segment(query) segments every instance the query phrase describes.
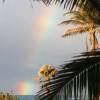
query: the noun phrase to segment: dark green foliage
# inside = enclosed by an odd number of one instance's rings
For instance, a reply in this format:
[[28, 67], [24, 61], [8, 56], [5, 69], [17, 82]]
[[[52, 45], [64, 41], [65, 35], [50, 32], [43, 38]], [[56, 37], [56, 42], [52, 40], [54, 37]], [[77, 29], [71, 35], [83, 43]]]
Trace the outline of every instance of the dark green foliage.
[[[59, 72], [55, 77], [51, 79], [50, 83], [47, 81], [43, 82], [43, 86], [42, 86], [40, 91], [37, 94], [40, 100], [99, 100], [100, 92], [100, 51], [96, 51], [94, 52], [90, 52], [82, 53], [81, 55], [77, 56], [74, 57], [74, 60], [71, 61], [66, 64], [62, 65], [59, 70]], [[50, 90], [50, 92], [48, 94], [47, 88], [51, 89]]]

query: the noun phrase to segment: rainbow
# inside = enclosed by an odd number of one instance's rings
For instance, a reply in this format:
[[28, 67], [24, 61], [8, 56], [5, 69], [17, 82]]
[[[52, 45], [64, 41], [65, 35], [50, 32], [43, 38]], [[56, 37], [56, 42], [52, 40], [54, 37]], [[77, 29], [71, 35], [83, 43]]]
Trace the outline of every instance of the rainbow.
[[[37, 19], [38, 23], [40, 26], [39, 25], [40, 29], [38, 30], [42, 30], [38, 33], [37, 34], [38, 46], [35, 50], [34, 53], [39, 55], [44, 47], [44, 45], [46, 41], [47, 38], [48, 40], [48, 37], [53, 28], [54, 24], [54, 20], [56, 19], [54, 19], [57, 13], [57, 8], [56, 10], [53, 6], [51, 9], [50, 7], [50, 12], [46, 13], [46, 17], [45, 15], [43, 16], [38, 17]], [[34, 94], [37, 90], [38, 92], [39, 86], [39, 84], [36, 84], [35, 80], [31, 80], [35, 82], [23, 81], [19, 82], [16, 86], [17, 93], [20, 95], [29, 95]], [[38, 63], [40, 60], [40, 58], [37, 58]]]
[[[37, 38], [36, 37], [37, 41], [37, 45], [35, 49], [34, 50], [34, 54], [41, 55], [41, 52], [44, 48], [46, 43], [46, 40], [47, 42], [50, 35], [51, 33], [52, 35], [52, 31], [54, 28], [55, 18], [56, 20], [57, 9], [55, 7], [51, 7], [50, 10], [47, 10], [49, 11], [43, 14], [41, 12], [41, 17], [40, 15], [37, 19], [37, 23], [36, 21], [37, 25], [38, 23], [39, 29], [38, 31], [40, 32], [36, 33], [35, 34]], [[38, 63], [41, 59], [41, 57], [40, 59], [38, 55], [37, 58], [35, 55], [35, 59], [37, 60], [34, 60]], [[34, 32], [33, 33], [34, 35]]]
[[19, 95], [28, 95], [32, 94], [32, 89], [35, 87], [32, 85], [35, 85], [30, 82], [28, 82], [22, 81], [18, 83], [16, 88]]
[[[39, 83], [32, 82], [26, 81], [19, 81], [21, 82], [17, 83], [16, 87], [17, 95], [32, 95], [36, 93], [39, 89]], [[35, 91], [34, 89], [35, 87]], [[36, 87], [37, 87], [37, 88], [36, 89]]]
[[39, 30], [41, 30], [41, 32], [37, 33], [38, 45], [37, 43], [38, 46], [35, 50], [34, 52], [37, 54], [41, 53], [42, 49], [43, 49], [48, 38], [49, 38], [50, 33], [50, 31], [51, 33], [54, 28], [54, 23], [57, 12], [57, 8], [56, 10], [55, 7], [50, 8], [50, 11], [46, 13], [46, 15], [39, 16], [37, 19], [37, 23], [40, 23], [38, 24], [40, 28]]

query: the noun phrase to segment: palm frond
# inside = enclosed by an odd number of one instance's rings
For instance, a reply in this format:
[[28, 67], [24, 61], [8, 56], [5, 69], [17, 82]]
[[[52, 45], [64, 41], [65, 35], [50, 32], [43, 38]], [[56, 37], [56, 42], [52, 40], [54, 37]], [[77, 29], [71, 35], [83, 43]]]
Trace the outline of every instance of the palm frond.
[[72, 17], [71, 18], [71, 19], [76, 20], [77, 20], [81, 21], [85, 23], [89, 23], [89, 20], [93, 19], [88, 15], [88, 12], [84, 12], [83, 15], [81, 11], [77, 11], [75, 12], [74, 12]]
[[73, 24], [83, 25], [84, 23], [84, 22], [80, 20], [76, 20], [72, 19], [70, 20], [66, 20], [60, 23], [59, 25], [62, 25]]
[[[74, 100], [72, 99], [79, 100], [99, 100], [98, 97], [98, 96], [100, 92], [100, 51], [97, 51], [93, 52], [87, 52], [80, 55], [74, 58], [74, 60], [70, 61], [70, 62], [63, 65], [62, 66], [59, 71], [59, 72], [55, 77], [51, 79], [50, 84], [47, 83], [49, 83], [48, 81], [44, 82], [44, 86], [41, 89], [37, 94], [37, 95], [39, 98], [39, 100]], [[48, 94], [46, 86], [50, 88], [50, 93]], [[76, 58], [78, 59], [75, 59]]]
[[91, 2], [93, 7], [97, 9], [99, 12], [100, 10], [100, 1], [98, 0], [90, 0], [90, 2]]
[[96, 28], [96, 32], [100, 34], [100, 26], [97, 26]]
[[[49, 5], [53, 3], [58, 4], [59, 2], [59, 4], [64, 6], [64, 8], [69, 8], [70, 10], [70, 11], [76, 8], [77, 7], [83, 7], [88, 9], [86, 10], [90, 12], [93, 11], [95, 9], [99, 11], [100, 11], [100, 1], [98, 0], [40, 0], [45, 4], [45, 5]], [[37, 0], [37, 1], [41, 1], [39, 0]]]
[[47, 5], [49, 5], [53, 2], [57, 4], [58, 2], [60, 5], [64, 5], [64, 7], [65, 7], [69, 6], [71, 10], [73, 8], [74, 8], [75, 5], [79, 5], [81, 1], [82, 4], [86, 3], [85, 2], [85, 0], [41, 0]]
[[89, 28], [87, 25], [85, 26], [80, 26], [76, 28], [70, 29], [69, 29], [61, 36], [64, 37], [72, 35], [81, 34], [84, 32], [87, 32]]
[[73, 11], [75, 12], [71, 11], [73, 12], [69, 15], [73, 15], [70, 19], [84, 22], [85, 23], [89, 23], [94, 22], [95, 23], [99, 20], [97, 19], [98, 17], [98, 12], [97, 11], [91, 12], [87, 11], [86, 8], [79, 8], [78, 11]]

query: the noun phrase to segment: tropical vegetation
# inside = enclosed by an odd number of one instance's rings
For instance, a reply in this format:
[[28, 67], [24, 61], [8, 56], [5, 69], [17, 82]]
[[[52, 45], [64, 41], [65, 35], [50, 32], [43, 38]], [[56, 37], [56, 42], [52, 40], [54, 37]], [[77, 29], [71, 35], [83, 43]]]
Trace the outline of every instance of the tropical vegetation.
[[48, 6], [49, 5], [53, 3], [63, 5], [65, 9], [66, 8], [69, 8], [70, 11], [74, 9], [74, 10], [78, 7], [82, 8], [80, 7], [84, 8], [82, 7], [87, 8], [87, 11], [91, 12], [95, 10], [99, 11], [100, 13], [100, 1], [98, 0], [38, 0], [36, 1], [41, 1], [46, 5]]
[[[62, 65], [61, 66], [57, 75], [50, 80], [50, 84], [49, 81], [44, 81], [44, 83], [41, 87], [41, 89], [37, 94], [37, 95], [39, 98], [39, 100], [100, 100], [100, 51], [96, 51], [94, 52], [86, 52], [74, 57], [74, 59], [70, 61], [69, 62]], [[48, 87], [50, 88], [50, 92], [48, 94], [47, 87], [46, 89], [48, 83], [49, 83]]]
[[96, 29], [98, 29], [98, 23], [100, 26], [100, 1], [98, 0], [42, 0], [44, 4], [49, 5], [53, 3], [62, 5], [65, 7], [63, 8], [68, 8], [70, 12], [71, 12], [75, 13], [72, 15], [76, 16], [72, 19], [68, 21], [67, 22], [67, 23], [75, 21], [73, 22], [76, 23], [80, 26], [76, 28], [72, 30], [72, 29], [67, 31], [64, 36], [67, 36], [69, 32], [70, 36], [71, 34], [80, 33], [87, 32], [91, 35], [90, 36], [91, 50], [93, 50], [97, 49], [99, 45], [97, 39], [95, 35], [96, 31], [100, 31]]
[[72, 15], [70, 19], [68, 20], [64, 20], [66, 21], [61, 22], [61, 25], [66, 25], [67, 26], [69, 24], [75, 24], [74, 29], [72, 26], [72, 28], [67, 30], [64, 34], [63, 37], [70, 36], [71, 35], [75, 35], [79, 33], [80, 34], [84, 33], [88, 33], [90, 37], [91, 49], [92, 51], [98, 48], [99, 46], [95, 33], [99, 33], [100, 31], [100, 23], [97, 23], [97, 19], [95, 19], [95, 15], [96, 17], [98, 13], [96, 11], [91, 13], [90, 13], [84, 8], [80, 8], [76, 11], [70, 12], [71, 16]]
[[[53, 78], [49, 80], [51, 81], [45, 80], [41, 85], [41, 89], [37, 94], [37, 95], [39, 98], [39, 100], [100, 100], [100, 49], [96, 50], [94, 49], [97, 49], [99, 45], [96, 37], [95, 33], [99, 33], [100, 15], [100, 4], [99, 0], [41, 0], [47, 5], [49, 5], [53, 3], [62, 5], [65, 7], [63, 8], [68, 8], [71, 14], [72, 12], [73, 16], [70, 20], [64, 21], [60, 24], [66, 24], [73, 23], [79, 26], [75, 27], [77, 28], [67, 30], [63, 36], [63, 37], [76, 34], [85, 32], [89, 33], [91, 45], [92, 45], [92, 50], [94, 50], [96, 51], [94, 52], [86, 52], [74, 57], [74, 59], [60, 66], [58, 73], [55, 77], [51, 77]], [[47, 86], [50, 89], [48, 94]]]
[[8, 93], [0, 92], [0, 100], [19, 100], [17, 96], [11, 93]]

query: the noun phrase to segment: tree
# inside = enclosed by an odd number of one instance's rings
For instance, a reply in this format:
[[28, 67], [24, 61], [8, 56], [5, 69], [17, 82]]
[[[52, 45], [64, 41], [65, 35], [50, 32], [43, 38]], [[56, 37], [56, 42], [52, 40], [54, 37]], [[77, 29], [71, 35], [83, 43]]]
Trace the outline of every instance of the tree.
[[68, 62], [65, 64], [61, 65], [61, 66], [57, 75], [53, 78], [51, 80], [49, 85], [50, 89], [50, 93], [48, 94], [45, 86], [48, 82], [49, 81], [45, 81], [45, 83], [41, 89], [37, 94], [37, 95], [39, 98], [39, 100], [99, 100], [100, 96], [100, 51], [95, 51], [97, 52], [87, 52], [80, 54], [82, 55], [75, 56], [73, 60]]
[[64, 33], [63, 37], [70, 36], [71, 35], [75, 35], [79, 33], [79, 34], [86, 33], [86, 32], [89, 33], [90, 36], [91, 50], [93, 50], [97, 49], [99, 45], [96, 37], [95, 33], [99, 33], [100, 30], [99, 25], [100, 23], [97, 23], [97, 19], [95, 19], [95, 15], [96, 17], [98, 13], [96, 12], [90, 12], [92, 13], [87, 12], [87, 10], [83, 8], [84, 9], [80, 8], [77, 10], [79, 11], [75, 11], [71, 13], [71, 12], [69, 13], [73, 15], [72, 16], [69, 20], [66, 20], [60, 23], [62, 25], [67, 25], [73, 23], [71, 24], [75, 24], [74, 28], [70, 29], [69, 29]]

